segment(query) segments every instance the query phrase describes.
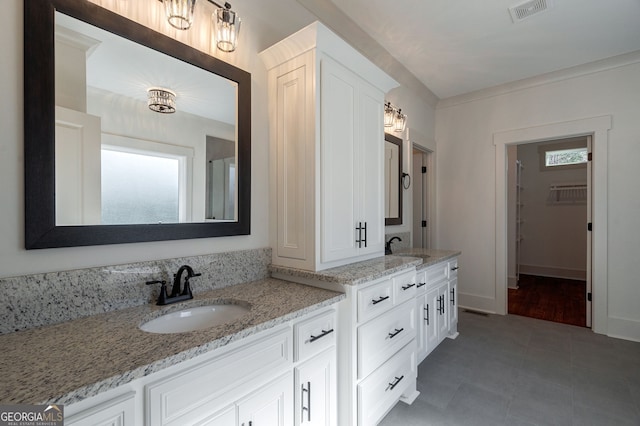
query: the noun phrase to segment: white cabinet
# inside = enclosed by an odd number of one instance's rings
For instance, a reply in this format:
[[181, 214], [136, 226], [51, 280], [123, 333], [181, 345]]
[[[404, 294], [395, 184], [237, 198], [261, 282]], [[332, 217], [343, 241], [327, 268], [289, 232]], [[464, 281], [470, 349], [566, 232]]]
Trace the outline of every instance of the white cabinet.
[[120, 396], [113, 398], [65, 418], [64, 424], [70, 426], [131, 426], [135, 425], [135, 392], [128, 392]]
[[260, 54], [268, 69], [271, 154], [270, 218], [274, 264], [314, 271], [380, 256], [384, 254], [383, 165], [384, 144], [383, 121], [384, 93], [397, 86], [396, 82], [320, 23], [316, 22], [266, 50]]
[[297, 367], [295, 373], [295, 425], [314, 426], [331, 426], [336, 424], [337, 409], [336, 382], [334, 378], [336, 374], [336, 362], [335, 347], [317, 355]]
[[340, 369], [338, 377], [339, 415], [337, 425], [374, 426], [400, 400], [411, 404], [419, 394], [416, 389], [416, 374], [417, 351], [415, 338], [417, 326], [415, 268], [355, 286], [346, 286], [347, 299], [339, 304], [338, 364]]
[[453, 338], [457, 337], [458, 308], [457, 275], [458, 262], [456, 257], [455, 259], [438, 263], [430, 266], [418, 272], [416, 276], [416, 284], [418, 288], [416, 300], [417, 316], [418, 320], [417, 333], [418, 362], [420, 362], [447, 337]]
[[251, 393], [237, 404], [239, 418], [238, 423], [239, 426], [288, 426], [292, 424], [293, 416], [293, 397], [291, 385], [292, 379], [292, 373], [289, 372], [273, 382], [256, 391]]
[[246, 426], [335, 425], [337, 416], [336, 310], [325, 308], [289, 322], [255, 334], [202, 355], [133, 381], [65, 408], [67, 415], [66, 424], [77, 426], [181, 426], [185, 425], [210, 426]]

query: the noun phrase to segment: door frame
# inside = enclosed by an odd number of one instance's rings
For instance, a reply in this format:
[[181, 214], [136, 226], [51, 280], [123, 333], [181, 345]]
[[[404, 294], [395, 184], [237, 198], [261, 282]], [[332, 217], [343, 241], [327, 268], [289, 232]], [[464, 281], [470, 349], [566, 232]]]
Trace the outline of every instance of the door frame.
[[508, 313], [507, 280], [507, 166], [507, 145], [537, 142], [554, 139], [560, 139], [579, 136], [592, 136], [592, 150], [593, 154], [591, 191], [592, 199], [592, 216], [593, 230], [591, 234], [592, 244], [592, 331], [607, 335], [608, 327], [608, 305], [607, 301], [608, 277], [607, 242], [608, 238], [607, 205], [608, 179], [607, 173], [608, 157], [608, 132], [611, 128], [612, 117], [609, 115], [548, 124], [493, 133], [493, 143], [495, 147], [495, 165], [496, 169], [495, 190], [496, 214], [495, 218], [496, 252], [495, 277], [496, 283], [496, 313], [503, 314]]
[[[422, 207], [424, 211], [424, 218], [427, 222], [425, 241], [423, 242], [422, 247], [430, 248], [433, 247], [433, 231], [435, 223], [434, 207], [435, 203], [435, 170], [434, 151], [428, 149], [421, 145], [414, 142], [411, 145], [411, 169], [414, 186], [419, 180], [426, 179], [416, 169], [415, 164], [414, 151], [418, 151], [426, 157], [426, 164], [427, 170], [426, 183], [423, 187], [422, 196]], [[412, 246], [415, 247], [415, 242], [416, 236], [414, 232], [414, 222], [415, 218], [413, 214], [416, 201], [414, 195], [415, 191], [411, 190], [412, 204], [411, 226], [412, 238]], [[426, 209], [423, 207], [426, 201]]]

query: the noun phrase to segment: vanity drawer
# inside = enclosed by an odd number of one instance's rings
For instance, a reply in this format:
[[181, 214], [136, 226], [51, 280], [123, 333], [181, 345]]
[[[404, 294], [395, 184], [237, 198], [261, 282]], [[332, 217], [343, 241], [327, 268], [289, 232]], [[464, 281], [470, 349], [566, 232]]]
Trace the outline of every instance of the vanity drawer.
[[393, 278], [394, 296], [394, 304], [398, 305], [409, 299], [414, 299], [417, 291], [416, 278], [415, 270], [410, 270], [412, 271], [404, 273]]
[[401, 348], [416, 337], [416, 301], [412, 299], [369, 322], [359, 327], [357, 333], [358, 357], [358, 379], [364, 378], [388, 359]]
[[389, 410], [403, 393], [414, 381], [416, 376], [416, 352], [414, 344], [408, 344], [388, 361], [358, 385], [358, 422], [359, 426], [376, 425], [384, 414]]
[[357, 293], [358, 307], [358, 322], [362, 323], [390, 309], [393, 305], [393, 279], [388, 279], [362, 289], [359, 289]]
[[334, 345], [336, 341], [336, 318], [335, 311], [333, 309], [324, 313], [300, 322], [294, 325], [294, 355], [295, 361], [306, 359]]
[[442, 281], [448, 279], [449, 275], [449, 270], [447, 262], [442, 262], [435, 265], [429, 267], [424, 270], [426, 278], [427, 287]]
[[448, 262], [448, 267], [449, 279], [451, 279], [457, 277], [458, 273], [458, 260], [457, 258]]
[[276, 332], [247, 345], [181, 372], [149, 384], [145, 386], [146, 424], [150, 426], [163, 426], [167, 425], [178, 426], [195, 423], [213, 412], [218, 410], [246, 393], [246, 383], [270, 377], [292, 365], [292, 335], [290, 327], [285, 327]]

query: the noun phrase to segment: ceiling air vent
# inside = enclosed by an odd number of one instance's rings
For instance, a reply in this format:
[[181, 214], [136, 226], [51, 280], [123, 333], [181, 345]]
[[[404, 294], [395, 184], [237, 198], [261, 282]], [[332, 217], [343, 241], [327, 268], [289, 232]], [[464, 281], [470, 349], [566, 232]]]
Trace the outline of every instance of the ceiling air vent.
[[531, 0], [516, 6], [508, 8], [514, 23], [519, 22], [539, 13], [549, 9], [553, 6], [553, 0]]

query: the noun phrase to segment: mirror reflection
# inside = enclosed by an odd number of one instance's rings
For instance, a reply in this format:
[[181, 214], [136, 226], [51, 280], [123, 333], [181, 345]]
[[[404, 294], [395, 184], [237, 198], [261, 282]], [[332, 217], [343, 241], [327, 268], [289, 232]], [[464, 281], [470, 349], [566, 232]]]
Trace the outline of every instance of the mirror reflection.
[[397, 225], [402, 224], [402, 139], [385, 133], [385, 163], [384, 167], [385, 171], [385, 225]]
[[[142, 224], [238, 221], [237, 201], [238, 159], [237, 132], [237, 83], [60, 13], [55, 13], [55, 158], [56, 226], [83, 225]], [[161, 88], [175, 95], [175, 112], [167, 113], [150, 110], [148, 92], [149, 88]], [[170, 109], [163, 105], [160, 110]]]

